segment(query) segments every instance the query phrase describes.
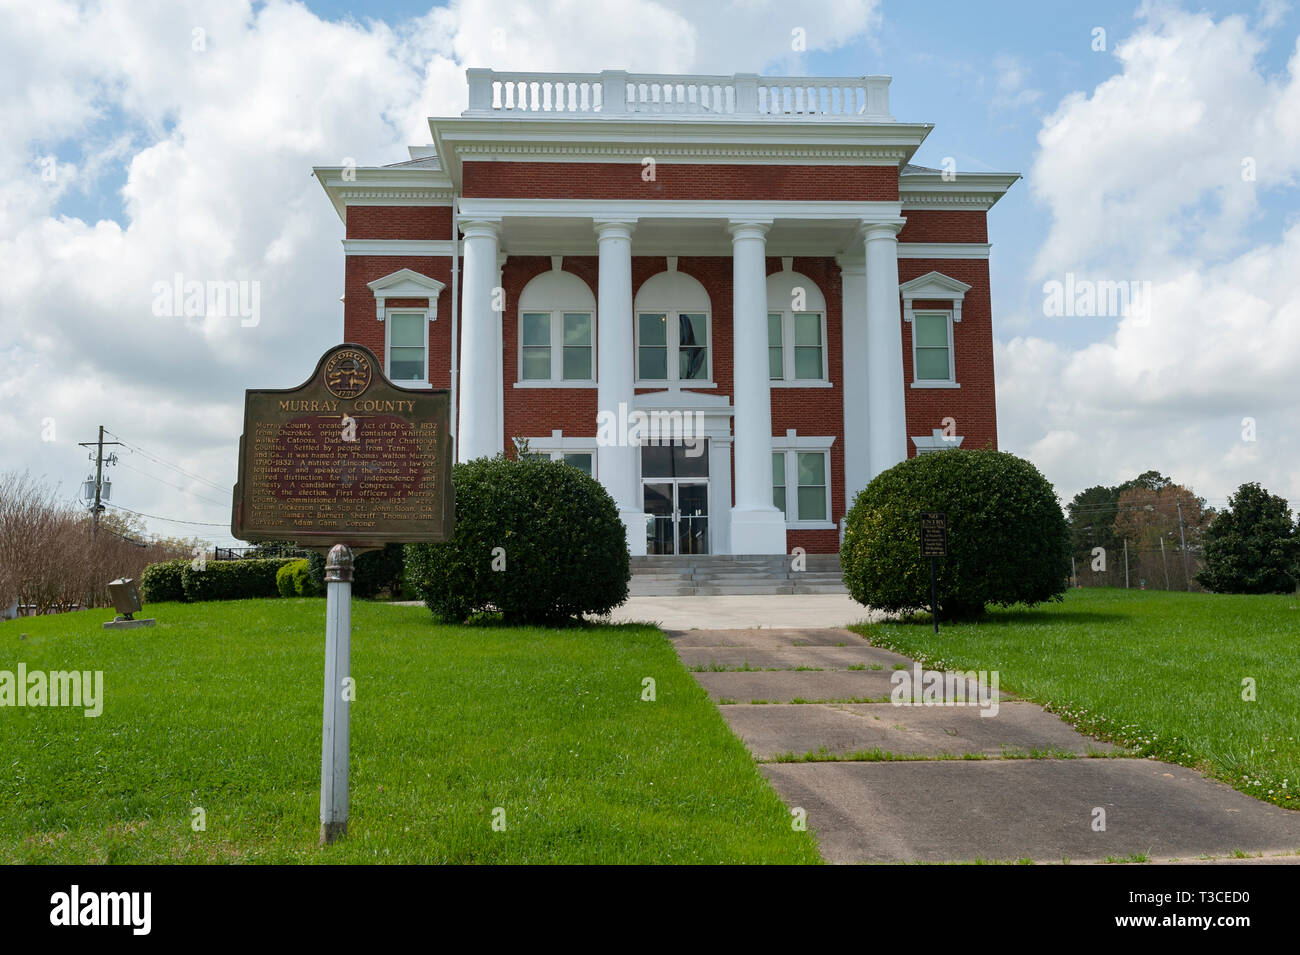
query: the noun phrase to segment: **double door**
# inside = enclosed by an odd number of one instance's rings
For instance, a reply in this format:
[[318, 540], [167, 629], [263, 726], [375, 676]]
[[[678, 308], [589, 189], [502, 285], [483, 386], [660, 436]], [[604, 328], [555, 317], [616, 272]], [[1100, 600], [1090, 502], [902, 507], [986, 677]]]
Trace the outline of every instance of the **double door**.
[[649, 517], [647, 525], [647, 553], [660, 555], [709, 554], [708, 503], [708, 480], [695, 478], [654, 478], [643, 481], [645, 511]]

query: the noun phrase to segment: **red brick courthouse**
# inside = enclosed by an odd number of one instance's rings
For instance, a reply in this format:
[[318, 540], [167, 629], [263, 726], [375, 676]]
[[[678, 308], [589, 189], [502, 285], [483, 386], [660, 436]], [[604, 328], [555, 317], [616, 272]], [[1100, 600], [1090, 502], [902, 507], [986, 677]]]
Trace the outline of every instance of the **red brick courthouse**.
[[460, 117], [430, 119], [432, 145], [410, 147], [410, 160], [389, 166], [316, 168], [315, 172], [345, 224], [344, 339], [372, 347], [391, 378], [412, 387], [451, 388], [458, 459], [526, 451], [568, 461], [597, 477], [619, 505], [632, 554], [782, 554], [799, 545], [812, 553], [837, 551], [840, 521], [853, 497], [874, 475], [911, 455], [946, 446], [997, 447], [987, 212], [1018, 177], [1012, 174], [944, 172], [908, 164], [932, 126], [897, 122], [889, 112], [889, 77], [839, 78], [508, 73], [471, 69], [468, 108]]

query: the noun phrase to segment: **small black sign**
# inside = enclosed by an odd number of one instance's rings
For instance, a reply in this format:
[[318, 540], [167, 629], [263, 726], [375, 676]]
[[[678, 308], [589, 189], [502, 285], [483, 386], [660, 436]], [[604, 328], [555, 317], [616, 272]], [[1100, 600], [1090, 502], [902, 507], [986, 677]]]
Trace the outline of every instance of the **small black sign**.
[[942, 512], [922, 512], [920, 516], [920, 544], [922, 557], [947, 557], [947, 538], [946, 515]]

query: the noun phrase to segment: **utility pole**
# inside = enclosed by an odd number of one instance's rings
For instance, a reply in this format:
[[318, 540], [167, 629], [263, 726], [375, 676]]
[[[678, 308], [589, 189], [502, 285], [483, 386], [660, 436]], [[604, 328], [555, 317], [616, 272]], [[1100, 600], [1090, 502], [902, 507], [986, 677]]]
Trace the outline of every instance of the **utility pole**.
[[[121, 445], [119, 441], [104, 442], [104, 428], [101, 424], [98, 428], [98, 439], [94, 442], [78, 442], [79, 446], [96, 448], [95, 455], [96, 466], [94, 503], [92, 510], [92, 536], [96, 536], [99, 515], [103, 507], [101, 500], [104, 457], [103, 450], [105, 444], [114, 445]], [[116, 463], [116, 455], [112, 454], [108, 463]]]
[[1185, 572], [1186, 588], [1190, 593], [1190, 579], [1189, 558], [1186, 545], [1185, 530], [1181, 507], [1181, 495], [1177, 500], [1178, 516], [1179, 520], [1181, 544], [1183, 552]]
[[1128, 589], [1130, 585], [1129, 576], [1129, 569], [1127, 549], [1127, 540], [1125, 537], [1124, 542], [1125, 579], [1125, 588]]

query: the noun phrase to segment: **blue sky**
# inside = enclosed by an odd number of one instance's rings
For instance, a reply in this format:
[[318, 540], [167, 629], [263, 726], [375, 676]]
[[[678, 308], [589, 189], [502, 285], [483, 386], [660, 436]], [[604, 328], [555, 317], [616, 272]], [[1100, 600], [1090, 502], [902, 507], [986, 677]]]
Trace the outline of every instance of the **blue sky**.
[[[20, 374], [0, 385], [10, 415], [0, 419], [0, 469], [29, 468], [71, 488], [83, 476], [84, 456], [75, 446], [99, 423], [222, 487], [232, 482], [241, 389], [281, 382], [283, 365], [304, 369], [339, 335], [342, 227], [309, 174], [311, 165], [402, 160], [406, 143], [428, 141], [424, 117], [463, 108], [465, 67], [830, 75], [891, 74], [891, 110], [899, 120], [936, 124], [914, 162], [1025, 174], [990, 214], [1000, 445], [1033, 460], [1065, 495], [1157, 467], [1219, 503], [1245, 479], [1300, 501], [1300, 444], [1292, 434], [1300, 350], [1300, 224], [1300, 83], [1296, 75], [1300, 14], [1286, 2], [1150, 3], [909, 3], [868, 0], [702, 4], [680, 0], [386, 3], [111, 0], [79, 6], [56, 0], [33, 7], [0, 0], [0, 79], [13, 94], [0, 109], [0, 249], [10, 273], [0, 292], [0, 352]], [[215, 278], [258, 277], [267, 318], [255, 329], [159, 319], [148, 312], [148, 288], [177, 271]], [[1043, 315], [1043, 282], [1067, 273], [1152, 283], [1159, 309], [1145, 326], [1115, 316], [1064, 320]], [[199, 523], [150, 525], [160, 531], [201, 527], [224, 542], [224, 515], [201, 484], [181, 491], [138, 485], [119, 473], [120, 500], [136, 510]], [[794, 28], [806, 30], [808, 52], [789, 49]], [[58, 440], [38, 439], [45, 420], [59, 421]], [[1241, 440], [1245, 417], [1258, 421], [1258, 440]], [[40, 171], [52, 155], [59, 175], [47, 182]], [[1248, 182], [1239, 170], [1247, 157], [1259, 172]], [[1094, 50], [1095, 28], [1105, 29], [1105, 50]]]

